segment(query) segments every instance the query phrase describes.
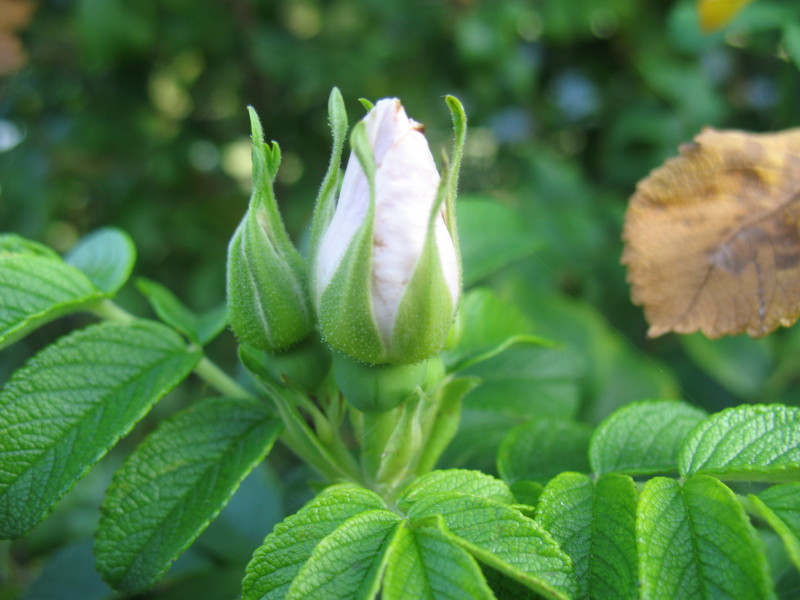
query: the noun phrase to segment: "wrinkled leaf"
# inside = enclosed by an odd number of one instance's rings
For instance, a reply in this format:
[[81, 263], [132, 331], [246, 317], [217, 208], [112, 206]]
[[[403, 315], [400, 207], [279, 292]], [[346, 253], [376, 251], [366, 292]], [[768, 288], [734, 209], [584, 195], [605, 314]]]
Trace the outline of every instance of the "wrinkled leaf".
[[680, 401], [666, 400], [649, 400], [631, 404], [613, 413], [598, 426], [592, 437], [589, 454], [592, 469], [599, 474], [614, 472], [636, 475], [673, 472], [677, 470], [680, 445], [687, 433], [707, 416], [703, 410]]
[[747, 332], [751, 337], [760, 337], [781, 326], [791, 326], [800, 314], [800, 232], [796, 226], [800, 213], [800, 129], [771, 134], [757, 134], [706, 129], [681, 149], [681, 156], [671, 159], [640, 182], [627, 210], [624, 232], [625, 248], [622, 259], [627, 266], [633, 302], [643, 305], [652, 338], [668, 332], [689, 333], [700, 331], [711, 338]]
[[509, 505], [514, 502], [514, 497], [507, 485], [502, 481], [479, 471], [475, 471], [456, 469], [433, 471], [419, 478], [406, 488], [398, 499], [397, 503], [401, 510], [405, 510], [418, 500], [426, 496], [439, 493], [450, 492], [486, 498]]
[[387, 566], [381, 593], [382, 600], [404, 600], [412, 598], [429, 598], [439, 600], [494, 600], [494, 596], [488, 586], [475, 559], [438, 529], [426, 527], [414, 528], [406, 525], [399, 528], [387, 559]]
[[134, 592], [144, 591], [153, 586], [173, 561], [199, 534], [217, 514], [252, 468], [263, 459], [282, 428], [262, 402], [239, 399], [216, 398], [201, 402], [167, 420], [134, 451], [115, 475], [106, 495], [96, 536], [95, 550], [98, 567], [106, 580], [118, 589]]
[[284, 520], [266, 537], [262, 546], [257, 549], [247, 567], [242, 586], [242, 600], [276, 600], [285, 598], [291, 584], [320, 541], [333, 532], [349, 518], [368, 511], [386, 508], [383, 500], [375, 493], [352, 484], [344, 484], [330, 487], [303, 507], [300, 511]]
[[0, 349], [25, 336], [38, 327], [59, 317], [81, 309], [106, 296], [80, 270], [42, 252], [31, 252], [27, 250], [23, 252], [0, 253]]
[[649, 480], [641, 493], [637, 511], [637, 537], [642, 598], [672, 600], [679, 598], [698, 600], [729, 598], [740, 600], [762, 600], [774, 598], [763, 546], [732, 491], [719, 481], [708, 476], [696, 476], [688, 479], [682, 487], [676, 480], [660, 477]]
[[504, 504], [486, 498], [446, 492], [424, 496], [409, 509], [408, 514], [412, 522], [432, 518], [440, 518], [452, 538], [479, 561], [515, 580], [547, 598], [563, 600], [571, 597], [576, 590], [571, 560], [561, 549], [549, 533], [518, 511]]
[[684, 476], [703, 473], [727, 480], [738, 480], [783, 482], [800, 480], [800, 408], [777, 405], [746, 405], [725, 410], [713, 415], [693, 429], [684, 441], [679, 456], [679, 471]]
[[102, 323], [74, 333], [45, 348], [12, 376], [0, 395], [0, 501], [0, 537], [17, 537], [23, 535], [47, 515], [59, 499], [124, 435], [147, 413], [154, 403], [187, 376], [201, 356], [190, 351], [175, 332], [159, 324], [142, 320], [128, 323]]
[[635, 600], [638, 596], [638, 584], [635, 524], [637, 498], [634, 483], [630, 477], [613, 474], [605, 475], [595, 482], [587, 476], [575, 473], [563, 473], [550, 481], [542, 493], [537, 508], [536, 521], [552, 534], [561, 547], [571, 557], [580, 588], [580, 598], [603, 600], [622, 599]]

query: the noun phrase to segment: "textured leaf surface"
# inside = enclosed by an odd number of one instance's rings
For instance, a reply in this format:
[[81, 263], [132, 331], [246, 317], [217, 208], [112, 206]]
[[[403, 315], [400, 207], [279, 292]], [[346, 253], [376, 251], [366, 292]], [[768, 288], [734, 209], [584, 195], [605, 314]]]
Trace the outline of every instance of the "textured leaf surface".
[[46, 515], [61, 496], [130, 429], [156, 402], [188, 374], [200, 358], [199, 354], [190, 352], [178, 335], [168, 328], [148, 321], [134, 321], [126, 324], [102, 323], [72, 334], [44, 349], [14, 374], [0, 395], [0, 537], [16, 537], [24, 534]]
[[104, 297], [104, 293], [94, 285], [82, 272], [58, 259], [28, 252], [0, 254], [0, 349], [26, 335], [39, 326], [56, 318], [80, 309], [87, 304]]
[[531, 519], [524, 516], [519, 511], [490, 499], [454, 493], [442, 493], [423, 497], [410, 508], [408, 515], [413, 520], [441, 516], [449, 534], [478, 560], [514, 579], [547, 598], [564, 599], [572, 597], [577, 590], [570, 558], [560, 548], [552, 536]]
[[84, 237], [70, 252], [66, 257], [67, 262], [76, 267], [86, 274], [95, 286], [107, 293], [112, 294], [124, 285], [130, 275], [136, 259], [136, 248], [129, 235], [120, 229], [108, 227], [98, 230]]
[[579, 598], [606, 600], [638, 598], [638, 582], [635, 522], [636, 514], [636, 491], [632, 479], [624, 475], [609, 474], [602, 477], [595, 483], [587, 476], [575, 473], [564, 473], [551, 480], [544, 490], [537, 505], [536, 521], [554, 537], [561, 547], [572, 559], [580, 590]]
[[434, 528], [411, 528], [404, 526], [399, 528], [390, 550], [381, 595], [382, 600], [428, 599], [433, 600], [491, 600], [495, 598], [487, 584], [475, 559], [443, 533]]
[[757, 496], [751, 495], [749, 497], [763, 517], [781, 538], [791, 559], [800, 571], [800, 483], [790, 483], [772, 486]]
[[713, 415], [693, 429], [685, 441], [680, 453], [680, 473], [685, 476], [700, 473], [711, 474], [720, 478], [731, 480], [737, 479], [781, 482], [800, 480], [800, 408], [777, 405], [746, 405], [725, 410]]
[[592, 436], [589, 453], [592, 469], [599, 474], [614, 472], [633, 474], [653, 474], [677, 471], [679, 446], [691, 429], [708, 415], [702, 410], [679, 401], [663, 400], [654, 400], [634, 403], [622, 408], [605, 419], [597, 428]]
[[497, 460], [498, 470], [503, 479], [510, 484], [523, 480], [545, 482], [559, 473], [566, 471], [589, 472], [588, 452], [589, 442], [592, 431], [589, 426], [564, 419], [550, 418], [535, 418], [530, 421], [510, 431], [501, 444]]
[[774, 597], [763, 548], [743, 509], [729, 488], [714, 478], [700, 475], [688, 479], [682, 487], [677, 481], [660, 477], [649, 480], [641, 493], [637, 510], [637, 537], [642, 598], [672, 600], [680, 598], [703, 600], [725, 598], [740, 600], [762, 600]]
[[374, 598], [378, 591], [384, 563], [385, 553], [392, 535], [402, 520], [396, 513], [383, 509], [365, 512], [351, 517], [318, 544], [288, 590], [285, 600], [353, 600]]
[[623, 262], [627, 265], [634, 303], [643, 305], [651, 337], [669, 332], [688, 333], [699, 331], [712, 338], [743, 333], [759, 338], [780, 326], [791, 326], [800, 314], [800, 235], [795, 224], [800, 213], [800, 167], [800, 128], [762, 135], [738, 131], [717, 131], [706, 127], [692, 142], [681, 147], [681, 156], [669, 160], [639, 183], [625, 217]]
[[319, 542], [352, 516], [372, 510], [386, 508], [383, 500], [375, 493], [352, 484], [344, 484], [330, 487], [308, 503], [297, 513], [284, 520], [265, 539], [263, 545], [256, 550], [247, 568], [242, 589], [242, 599], [247, 600], [277, 600], [285, 597], [290, 585]]
[[173, 561], [199, 534], [218, 513], [250, 470], [262, 460], [273, 444], [282, 426], [260, 402], [237, 399], [218, 398], [204, 401], [166, 421], [137, 448], [115, 475], [106, 495], [96, 536], [95, 552], [99, 569], [107, 581], [119, 589], [131, 592], [145, 591], [157, 581]]
[[487, 498], [499, 502], [509, 504], [514, 503], [514, 497], [507, 485], [502, 481], [478, 471], [453, 469], [433, 471], [414, 481], [401, 495], [398, 500], [398, 506], [404, 511], [418, 500], [426, 496], [446, 492], [450, 492]]

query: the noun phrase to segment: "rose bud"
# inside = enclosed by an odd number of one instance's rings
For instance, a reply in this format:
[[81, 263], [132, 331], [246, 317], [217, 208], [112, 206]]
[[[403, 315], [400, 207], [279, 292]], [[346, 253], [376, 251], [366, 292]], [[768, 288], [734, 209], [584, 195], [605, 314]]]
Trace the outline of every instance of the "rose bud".
[[227, 276], [227, 298], [230, 325], [239, 340], [257, 349], [272, 352], [282, 351], [304, 339], [313, 330], [313, 316], [307, 288], [307, 266], [289, 238], [280, 216], [273, 190], [273, 183], [280, 161], [280, 149], [276, 143], [265, 144], [261, 125], [255, 112], [250, 108], [253, 145], [253, 189], [248, 210], [231, 240], [228, 251]]
[[419, 362], [439, 353], [445, 342], [460, 296], [460, 264], [454, 237], [454, 213], [455, 183], [465, 124], [461, 107], [453, 97], [448, 99], [456, 124], [458, 143], [453, 167], [441, 180], [420, 124], [408, 118], [399, 100], [385, 99], [378, 102], [354, 129], [351, 140], [352, 152], [345, 172], [337, 205], [315, 253], [313, 288], [323, 338], [335, 349], [368, 364], [409, 364]]

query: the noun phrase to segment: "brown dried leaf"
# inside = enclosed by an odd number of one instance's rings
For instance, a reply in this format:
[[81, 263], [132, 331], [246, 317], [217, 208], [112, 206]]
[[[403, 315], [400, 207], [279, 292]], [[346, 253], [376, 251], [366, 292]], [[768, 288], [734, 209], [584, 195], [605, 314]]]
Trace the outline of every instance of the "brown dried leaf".
[[762, 337], [779, 326], [791, 326], [800, 314], [800, 128], [774, 134], [755, 134], [706, 128], [691, 143], [680, 148], [681, 156], [671, 159], [640, 182], [627, 210], [623, 238], [626, 246], [621, 260], [627, 267], [633, 302], [643, 305], [651, 338], [672, 331], [684, 333], [700, 331], [711, 338], [747, 332], [751, 337]]

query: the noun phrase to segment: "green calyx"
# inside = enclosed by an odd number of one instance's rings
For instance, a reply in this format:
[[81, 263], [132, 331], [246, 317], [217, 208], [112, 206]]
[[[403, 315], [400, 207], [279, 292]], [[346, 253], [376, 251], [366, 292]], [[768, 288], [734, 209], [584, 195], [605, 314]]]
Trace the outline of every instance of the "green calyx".
[[227, 295], [230, 326], [240, 341], [260, 350], [275, 352], [288, 348], [306, 337], [314, 327], [308, 292], [307, 264], [294, 247], [284, 227], [273, 191], [273, 182], [280, 163], [280, 149], [276, 143], [265, 144], [258, 115], [249, 107], [253, 142], [253, 190], [248, 209], [229, 245], [227, 271]]
[[414, 394], [425, 381], [428, 370], [428, 363], [423, 363], [408, 365], [369, 365], [361, 363], [336, 352], [333, 361], [333, 371], [338, 386], [348, 403], [363, 413], [379, 413], [394, 409]]

